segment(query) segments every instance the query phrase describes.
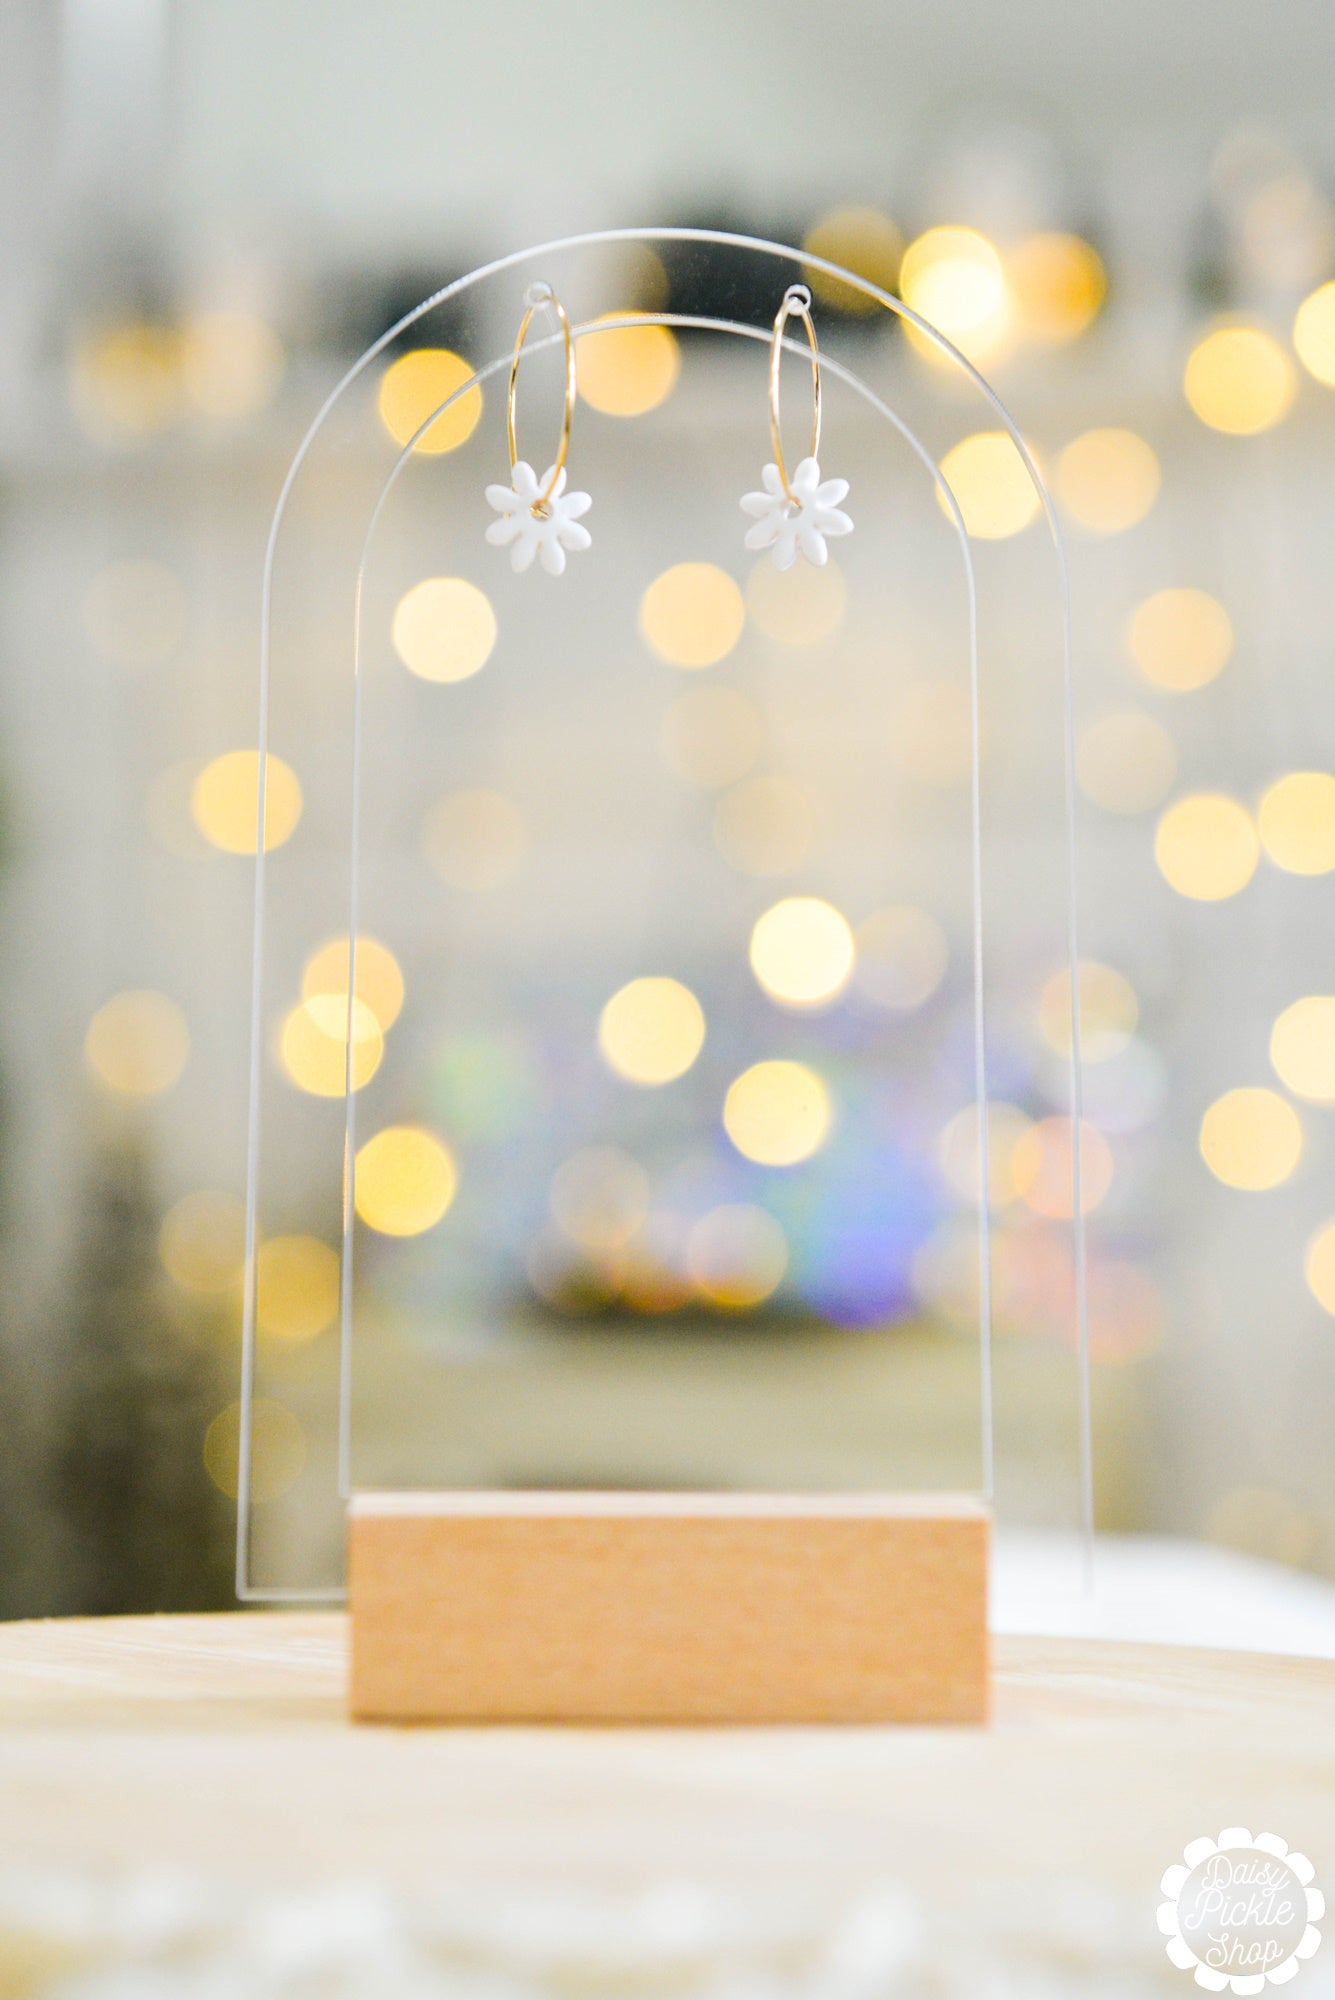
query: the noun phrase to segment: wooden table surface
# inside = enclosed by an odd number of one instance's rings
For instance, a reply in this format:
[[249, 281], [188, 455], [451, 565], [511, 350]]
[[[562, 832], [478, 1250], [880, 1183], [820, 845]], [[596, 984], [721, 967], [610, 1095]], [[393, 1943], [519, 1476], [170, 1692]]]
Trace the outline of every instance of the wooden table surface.
[[1128, 1932], [1138, 1968], [1159, 1963], [1154, 1917], [1160, 1876], [1193, 1837], [1238, 1825], [1272, 1830], [1310, 1855], [1329, 1896], [1335, 1889], [1335, 1663], [1080, 1641], [998, 1639], [994, 1723], [988, 1728], [587, 1729], [354, 1727], [345, 1720], [346, 1626], [340, 1614], [245, 1614], [0, 1625], [0, 1885], [18, 1869], [69, 1878], [162, 1867], [274, 1890], [354, 1877], [409, 1899], [442, 1890], [473, 1895], [634, 1894], [660, 1883], [696, 1882], [741, 1898], [792, 1892], [830, 1905], [889, 1885], [912, 1898], [929, 1935], [984, 1934], [991, 1910], [1007, 1902], [1032, 1912], [1058, 1894]]

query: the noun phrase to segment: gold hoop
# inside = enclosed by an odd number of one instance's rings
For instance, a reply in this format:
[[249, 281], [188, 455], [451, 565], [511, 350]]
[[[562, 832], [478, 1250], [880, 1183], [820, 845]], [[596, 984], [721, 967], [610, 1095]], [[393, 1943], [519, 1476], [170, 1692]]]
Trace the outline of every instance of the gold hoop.
[[566, 311], [549, 286], [533, 287], [527, 296], [529, 302], [520, 325], [512, 360], [507, 393], [507, 435], [510, 465], [512, 473], [518, 461], [516, 434], [517, 379], [522, 349], [534, 314], [543, 306], [550, 305], [558, 317], [564, 340], [565, 362], [565, 396], [561, 433], [557, 455], [548, 480], [529, 511], [538, 515], [545, 510], [564, 468], [569, 447], [577, 388], [575, 353], [571, 327]]
[[780, 375], [784, 329], [789, 316], [799, 316], [806, 331], [810, 352], [813, 382], [813, 421], [810, 457], [818, 458], [821, 427], [821, 370], [817, 340], [811, 313], [811, 294], [805, 286], [793, 285], [786, 292], [773, 324], [769, 379], [769, 414], [774, 461], [787, 499], [796, 505], [797, 497], [790, 485], [782, 449], [780, 415]]

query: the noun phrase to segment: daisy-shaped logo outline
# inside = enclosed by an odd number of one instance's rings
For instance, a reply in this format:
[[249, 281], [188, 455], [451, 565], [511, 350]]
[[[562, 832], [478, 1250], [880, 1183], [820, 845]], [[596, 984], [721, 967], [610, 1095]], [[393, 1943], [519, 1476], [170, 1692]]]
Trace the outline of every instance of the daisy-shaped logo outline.
[[[486, 487], [486, 499], [500, 517], [486, 528], [485, 539], [491, 546], [509, 547], [511, 567], [517, 574], [528, 570], [537, 556], [548, 575], [559, 576], [566, 567], [566, 553], [588, 549], [592, 538], [580, 519], [593, 504], [587, 491], [566, 491], [567, 472], [550, 466], [540, 480], [529, 463], [518, 459], [513, 466], [510, 486], [495, 483]], [[550, 483], [550, 492], [542, 498]]]
[[[1315, 1870], [1306, 1856], [1290, 1849], [1281, 1837], [1267, 1832], [1254, 1837], [1247, 1828], [1225, 1828], [1215, 1840], [1206, 1835], [1190, 1843], [1184, 1850], [1183, 1861], [1168, 1867], [1160, 1883], [1161, 1892], [1167, 1899], [1157, 1910], [1157, 1927], [1166, 1940], [1167, 1957], [1179, 1969], [1193, 1971], [1195, 1983], [1205, 1991], [1243, 1996], [1263, 1994], [1267, 1984], [1284, 1985], [1296, 1976], [1301, 1962], [1313, 1956], [1323, 1940], [1318, 1925], [1325, 1916], [1324, 1894], [1312, 1886]], [[1306, 1898], [1306, 1926], [1298, 1944], [1285, 1960], [1261, 1973], [1227, 1974], [1203, 1963], [1181, 1932], [1180, 1898], [1190, 1877], [1213, 1856], [1253, 1849], [1282, 1862], [1297, 1879]]]
[[851, 534], [855, 523], [839, 506], [849, 492], [849, 482], [841, 479], [822, 480], [819, 462], [810, 455], [797, 465], [787, 488], [778, 464], [771, 462], [762, 467], [762, 490], [748, 492], [740, 501], [741, 510], [755, 521], [744, 537], [744, 546], [752, 551], [772, 550], [775, 567], [783, 571], [793, 566], [799, 552], [817, 568], [828, 562], [827, 538]]

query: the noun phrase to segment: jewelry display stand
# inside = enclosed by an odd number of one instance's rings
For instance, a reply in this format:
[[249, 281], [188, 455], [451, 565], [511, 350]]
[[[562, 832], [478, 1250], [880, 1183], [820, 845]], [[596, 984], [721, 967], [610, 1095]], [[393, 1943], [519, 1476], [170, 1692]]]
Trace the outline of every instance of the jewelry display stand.
[[[988, 1714], [987, 1556], [993, 1481], [989, 1200], [978, 1200], [980, 1475], [977, 1492], [808, 1493], [359, 1490], [353, 1475], [353, 1276], [357, 1210], [354, 996], [362, 907], [364, 600], [373, 541], [390, 495], [430, 427], [512, 363], [508, 346], [440, 400], [405, 443], [371, 504], [356, 574], [352, 656], [346, 1081], [341, 1152], [342, 1245], [337, 1465], [340, 1494], [348, 1504], [353, 1716], [387, 1721], [984, 1721]], [[1081, 1101], [1072, 793], [1069, 601], [1064, 555], [1053, 506], [1025, 442], [991, 386], [941, 334], [868, 279], [791, 247], [718, 232], [667, 228], [602, 232], [538, 246], [474, 271], [424, 301], [366, 350], [322, 405], [284, 480], [266, 551], [260, 676], [259, 785], [236, 1587], [242, 1603], [325, 1602], [340, 1590], [286, 1589], [254, 1580], [252, 1552], [262, 1088], [273, 1024], [266, 991], [266, 785], [271, 729], [271, 633], [277, 540], [300, 469], [348, 390], [386, 349], [433, 309], [462, 310], [481, 281], [508, 280], [531, 314], [551, 288], [524, 282], [571, 252], [697, 244], [774, 262], [776, 306], [794, 269], [822, 274], [913, 327], [1010, 436], [1032, 484], [1055, 551], [1062, 640], [1066, 927], [1071, 1016], [1071, 1203], [1081, 1502], [1085, 1532], [1092, 1532], [1092, 1458], [1079, 1133]], [[978, 1190], [989, 1190], [980, 792], [978, 590], [965, 518], [933, 455], [906, 421], [842, 360], [821, 351], [821, 367], [908, 449], [955, 530], [967, 608], [971, 734], [969, 856], [972, 914], [972, 1079], [977, 1121]], [[769, 343], [768, 328], [715, 314], [663, 310], [582, 316], [568, 331], [573, 340], [646, 324]], [[559, 621], [561, 587], [535, 577], [547, 618]], [[526, 353], [561, 347], [560, 331], [529, 339]], [[809, 361], [808, 348], [778, 333], [783, 351]]]

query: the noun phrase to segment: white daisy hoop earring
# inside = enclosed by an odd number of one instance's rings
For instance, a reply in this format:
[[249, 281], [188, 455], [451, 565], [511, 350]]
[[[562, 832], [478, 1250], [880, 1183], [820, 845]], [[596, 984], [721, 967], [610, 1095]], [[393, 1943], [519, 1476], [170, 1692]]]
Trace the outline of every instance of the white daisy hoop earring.
[[[566, 553], [588, 549], [592, 539], [579, 518], [592, 506], [590, 494], [566, 490], [566, 464], [578, 391], [574, 341], [567, 313], [548, 284], [536, 284], [529, 289], [512, 359], [507, 396], [507, 437], [511, 476], [510, 485], [493, 484], [486, 488], [486, 498], [499, 517], [486, 529], [486, 540], [494, 546], [509, 547], [512, 570], [526, 572], [537, 556], [548, 574], [560, 575], [566, 567]], [[529, 462], [519, 459], [516, 432], [517, 382], [522, 350], [535, 313], [548, 306], [554, 311], [564, 339], [565, 387], [561, 433], [555, 461], [539, 479]]]
[[[793, 566], [799, 553], [817, 567], [828, 561], [827, 538], [852, 533], [853, 520], [839, 508], [850, 487], [843, 479], [822, 480], [818, 458], [821, 430], [821, 361], [811, 311], [811, 294], [805, 286], [793, 285], [786, 292], [773, 324], [769, 373], [769, 413], [773, 461], [762, 468], [762, 490], [745, 494], [740, 503], [742, 511], [755, 521], [743, 540], [749, 550], [772, 549], [775, 567], [783, 571]], [[809, 345], [813, 384], [813, 419], [810, 450], [788, 478], [781, 438], [780, 376], [785, 325], [792, 315], [801, 319]]]

